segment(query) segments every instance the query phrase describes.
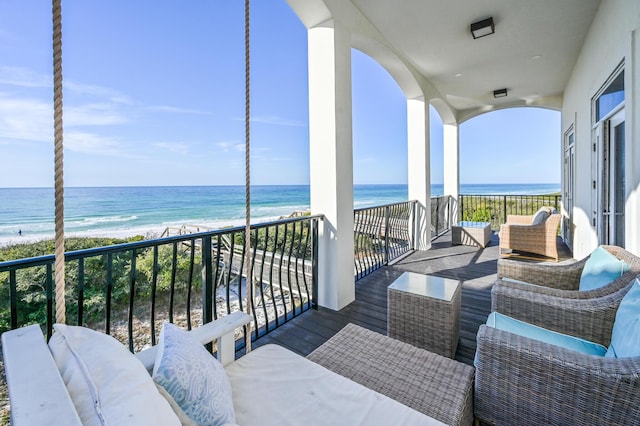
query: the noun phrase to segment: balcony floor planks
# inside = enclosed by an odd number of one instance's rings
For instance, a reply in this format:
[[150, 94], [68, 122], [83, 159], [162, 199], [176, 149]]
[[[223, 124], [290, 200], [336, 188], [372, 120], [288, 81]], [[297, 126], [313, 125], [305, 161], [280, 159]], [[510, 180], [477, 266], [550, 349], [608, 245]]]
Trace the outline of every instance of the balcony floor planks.
[[[461, 281], [462, 287], [461, 330], [456, 359], [467, 364], [472, 364], [476, 346], [475, 336], [480, 325], [485, 322], [490, 311], [491, 287], [496, 279], [497, 261], [499, 256], [497, 236], [493, 235], [490, 243], [486, 249], [469, 246], [451, 245], [450, 232], [433, 241], [431, 250], [415, 252], [390, 266], [380, 268], [356, 283], [356, 300], [338, 312], [324, 308], [305, 312], [272, 332], [254, 342], [254, 347], [272, 343], [283, 345], [303, 356], [307, 355], [350, 322], [386, 335], [386, 317], [387, 309], [386, 296], [387, 286], [405, 271], [436, 275]], [[563, 245], [561, 252], [565, 258], [571, 255]]]

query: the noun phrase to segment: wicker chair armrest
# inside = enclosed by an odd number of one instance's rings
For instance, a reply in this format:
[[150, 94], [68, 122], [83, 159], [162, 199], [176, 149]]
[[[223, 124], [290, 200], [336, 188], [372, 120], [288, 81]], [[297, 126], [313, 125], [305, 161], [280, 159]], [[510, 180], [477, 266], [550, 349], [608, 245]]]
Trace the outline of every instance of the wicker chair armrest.
[[532, 222], [534, 217], [533, 215], [507, 215], [507, 219], [506, 224], [510, 224], [531, 225]]
[[517, 288], [497, 282], [492, 289], [492, 310], [523, 321], [548, 329], [575, 336], [607, 346], [609, 345], [615, 316], [620, 302], [629, 290], [633, 281], [628, 285], [611, 294], [595, 298], [570, 298], [532, 292], [525, 289]]
[[533, 284], [560, 289], [569, 290], [577, 290], [586, 259], [575, 262], [558, 264], [540, 263], [532, 263], [509, 259], [502, 258], [498, 260], [497, 268], [498, 270], [498, 278], [506, 277], [523, 281]]
[[640, 417], [640, 358], [615, 359], [587, 355], [482, 325], [477, 336], [475, 399], [476, 417], [495, 425], [540, 424], [638, 424]]
[[499, 231], [500, 247], [503, 248], [512, 248], [523, 245], [527, 246], [531, 244], [530, 242], [537, 241], [540, 235], [544, 235], [545, 231], [544, 224], [534, 225], [508, 224], [502, 224]]
[[544, 231], [545, 224], [544, 223], [536, 225], [524, 224], [514, 224], [508, 223], [500, 225], [500, 238], [504, 237], [503, 236], [502, 231], [507, 232], [507, 236], [511, 235], [512, 239], [515, 234], [519, 237], [530, 235], [536, 235]]

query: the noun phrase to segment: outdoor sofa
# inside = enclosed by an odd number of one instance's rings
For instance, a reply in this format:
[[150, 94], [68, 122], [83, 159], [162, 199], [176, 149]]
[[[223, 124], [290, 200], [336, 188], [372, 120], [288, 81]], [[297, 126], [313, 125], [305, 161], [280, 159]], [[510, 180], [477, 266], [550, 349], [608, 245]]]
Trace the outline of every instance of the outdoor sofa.
[[[77, 424], [152, 424], [169, 425], [192, 424], [182, 411], [161, 387], [156, 387], [150, 374], [155, 368], [171, 380], [171, 368], [180, 373], [172, 375], [179, 378], [195, 369], [195, 378], [208, 378], [200, 361], [191, 361], [191, 352], [199, 352], [190, 346], [182, 352], [173, 337], [161, 337], [159, 344], [134, 355], [110, 336], [81, 327], [59, 326], [47, 346], [39, 326], [33, 325], [4, 333], [2, 337], [6, 374], [11, 404], [12, 425]], [[188, 336], [189, 344], [203, 349], [202, 344], [217, 340], [217, 354], [232, 389], [231, 395], [235, 418], [233, 422], [242, 425], [291, 425], [303, 423], [307, 425], [335, 424], [400, 425], [439, 425], [443, 423], [336, 373], [277, 345], [264, 345], [235, 360], [234, 330], [252, 321], [249, 315], [238, 312], [183, 334]], [[215, 399], [203, 399], [195, 404], [195, 413], [223, 404], [225, 393], [220, 391]], [[166, 361], [177, 357], [178, 367], [165, 368]], [[201, 391], [208, 387], [200, 383], [187, 388]], [[470, 371], [467, 387], [472, 388], [473, 368], [466, 366]], [[403, 381], [410, 385], [417, 377], [405, 377]], [[179, 368], [183, 356], [190, 360]], [[216, 361], [204, 350], [209, 359], [205, 363]], [[460, 381], [455, 375], [451, 380]], [[469, 397], [462, 395], [461, 401]]]

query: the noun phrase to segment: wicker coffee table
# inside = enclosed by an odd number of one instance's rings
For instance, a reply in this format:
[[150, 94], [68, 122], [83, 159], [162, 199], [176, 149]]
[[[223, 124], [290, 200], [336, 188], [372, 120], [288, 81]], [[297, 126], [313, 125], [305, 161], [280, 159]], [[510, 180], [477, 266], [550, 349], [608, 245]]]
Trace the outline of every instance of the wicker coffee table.
[[450, 358], [454, 357], [457, 349], [460, 327], [461, 286], [458, 281], [445, 278], [409, 272], [405, 272], [390, 285], [387, 290], [388, 307], [387, 314], [387, 333], [389, 337], [393, 338]]
[[451, 225], [451, 240], [453, 245], [473, 245], [485, 248], [490, 241], [491, 235], [491, 226], [490, 222], [482, 222], [462, 221], [455, 225]]

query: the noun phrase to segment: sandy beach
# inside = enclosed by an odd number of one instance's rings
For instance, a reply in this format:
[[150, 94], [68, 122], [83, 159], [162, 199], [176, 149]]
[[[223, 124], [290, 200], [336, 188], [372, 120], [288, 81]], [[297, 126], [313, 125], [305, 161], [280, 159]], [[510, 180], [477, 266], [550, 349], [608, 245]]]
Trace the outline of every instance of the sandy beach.
[[[98, 238], [102, 237], [107, 238], [126, 238], [141, 235], [146, 239], [151, 239], [158, 238], [169, 228], [171, 232], [170, 235], [178, 235], [177, 229], [184, 226], [192, 232], [197, 232], [198, 227], [203, 232], [208, 230], [212, 230], [230, 227], [238, 227], [244, 225], [244, 220], [237, 219], [223, 222], [219, 221], [206, 222], [197, 224], [187, 223], [181, 224], [159, 225], [152, 225], [140, 227], [128, 228], [106, 228], [76, 232], [65, 232], [65, 238]], [[6, 247], [19, 244], [27, 244], [41, 241], [54, 239], [54, 233], [46, 234], [31, 234], [23, 231], [22, 235], [0, 236], [0, 248]], [[270, 218], [261, 218], [252, 224], [269, 222], [277, 220], [281, 217], [274, 217]]]

